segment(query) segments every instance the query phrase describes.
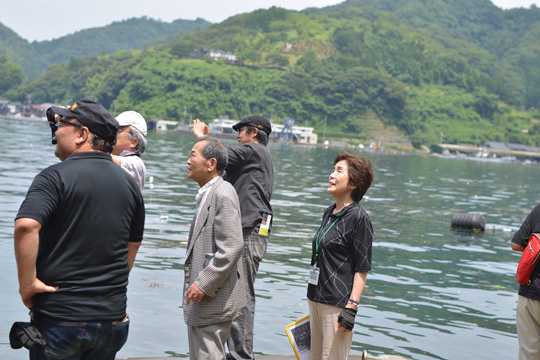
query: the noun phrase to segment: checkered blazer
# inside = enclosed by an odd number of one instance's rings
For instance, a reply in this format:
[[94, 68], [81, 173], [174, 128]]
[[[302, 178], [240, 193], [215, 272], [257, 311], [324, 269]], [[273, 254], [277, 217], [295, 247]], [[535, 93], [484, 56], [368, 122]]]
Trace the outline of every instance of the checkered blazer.
[[[184, 320], [188, 326], [202, 326], [232, 320], [238, 315], [238, 310], [246, 304], [246, 297], [241, 258], [243, 249], [243, 239], [240, 208], [236, 191], [231, 184], [225, 181], [220, 177], [213, 185], [200, 210], [198, 218], [193, 220], [188, 241], [184, 270], [185, 274], [183, 295], [184, 299], [183, 304]], [[186, 291], [193, 282], [206, 294], [200, 303], [191, 302], [186, 307]], [[216, 254], [205, 268], [205, 254]]]

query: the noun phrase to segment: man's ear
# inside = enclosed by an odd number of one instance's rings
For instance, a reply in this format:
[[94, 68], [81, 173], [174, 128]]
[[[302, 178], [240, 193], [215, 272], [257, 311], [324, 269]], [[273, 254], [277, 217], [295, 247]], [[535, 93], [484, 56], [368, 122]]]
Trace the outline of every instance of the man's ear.
[[257, 139], [256, 138], [258, 134], [259, 129], [258, 129], [254, 127], [253, 128], [253, 129], [250, 135], [253, 139]]
[[139, 143], [139, 139], [137, 138], [133, 138], [135, 139], [131, 140], [130, 147], [133, 150], [135, 150], [137, 147]]
[[209, 158], [211, 159], [207, 160], [208, 170], [208, 172], [214, 172], [212, 171], [216, 170], [217, 164], [217, 160], [214, 158]]
[[82, 126], [81, 128], [77, 129], [79, 135], [76, 140], [76, 144], [79, 145], [83, 144], [84, 143], [90, 139], [91, 135], [90, 131], [89, 130], [86, 126]]

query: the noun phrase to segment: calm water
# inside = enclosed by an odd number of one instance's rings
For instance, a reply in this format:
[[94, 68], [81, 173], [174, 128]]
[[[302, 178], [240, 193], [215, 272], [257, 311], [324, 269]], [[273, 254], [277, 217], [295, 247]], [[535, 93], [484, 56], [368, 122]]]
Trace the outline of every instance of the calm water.
[[[371, 216], [375, 231], [373, 270], [369, 275], [354, 331], [353, 353], [359, 354], [366, 348], [371, 355], [397, 354], [413, 359], [480, 359], [515, 358], [517, 354], [515, 315], [517, 285], [515, 271], [519, 257], [510, 250], [509, 241], [527, 214], [540, 200], [540, 185], [537, 167], [514, 164], [496, 164], [430, 157], [364, 152], [372, 160], [377, 177], [362, 204]], [[194, 210], [194, 197], [198, 186], [186, 178], [187, 155], [194, 142], [192, 136], [150, 133], [149, 138], [150, 147], [144, 157], [152, 183], [148, 182], [144, 191], [147, 214], [144, 241], [130, 277], [128, 308], [132, 321], [129, 339], [118, 357], [157, 356], [186, 356], [188, 349], [186, 327], [182, 319], [181, 300], [185, 244]], [[269, 145], [274, 161], [276, 179], [272, 203], [275, 210], [275, 222], [268, 251], [261, 265], [256, 287], [257, 298], [255, 349], [259, 354], [293, 354], [284, 330], [286, 325], [307, 314], [306, 287], [312, 237], [319, 225], [323, 211], [333, 200], [326, 192], [327, 180], [337, 150], [275, 144]], [[27, 351], [9, 348], [8, 332], [13, 322], [27, 320], [27, 312], [19, 297], [13, 249], [13, 219], [33, 178], [42, 169], [56, 161], [47, 123], [0, 120], [0, 144], [3, 154], [0, 165], [0, 282], [2, 305], [0, 309], [0, 359], [27, 359]], [[453, 234], [450, 230], [451, 215], [470, 211], [482, 212], [490, 229], [484, 235], [472, 236]]]

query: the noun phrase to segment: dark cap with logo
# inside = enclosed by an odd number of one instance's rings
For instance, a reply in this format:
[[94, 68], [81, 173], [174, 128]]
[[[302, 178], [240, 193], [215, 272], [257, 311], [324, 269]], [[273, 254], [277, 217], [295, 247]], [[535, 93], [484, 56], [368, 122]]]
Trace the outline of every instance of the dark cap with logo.
[[100, 104], [93, 100], [84, 98], [74, 103], [71, 107], [67, 108], [62, 107], [52, 106], [51, 109], [56, 114], [70, 118], [76, 118], [81, 124], [85, 126], [93, 133], [109, 143], [114, 144], [119, 126], [118, 121]]
[[257, 115], [253, 115], [243, 119], [234, 125], [233, 128], [237, 132], [241, 127], [246, 126], [252, 126], [260, 130], [263, 130], [269, 136], [271, 132], [271, 124], [269, 120], [262, 116]]

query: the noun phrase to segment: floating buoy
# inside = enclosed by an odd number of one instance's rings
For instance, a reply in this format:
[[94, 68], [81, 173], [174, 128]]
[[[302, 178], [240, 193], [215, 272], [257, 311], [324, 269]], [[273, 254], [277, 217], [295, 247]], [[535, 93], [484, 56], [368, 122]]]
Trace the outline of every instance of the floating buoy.
[[479, 213], [467, 213], [463, 214], [457, 214], [453, 215], [452, 220], [452, 228], [463, 228], [470, 229], [474, 231], [484, 231], [486, 223], [484, 217]]

